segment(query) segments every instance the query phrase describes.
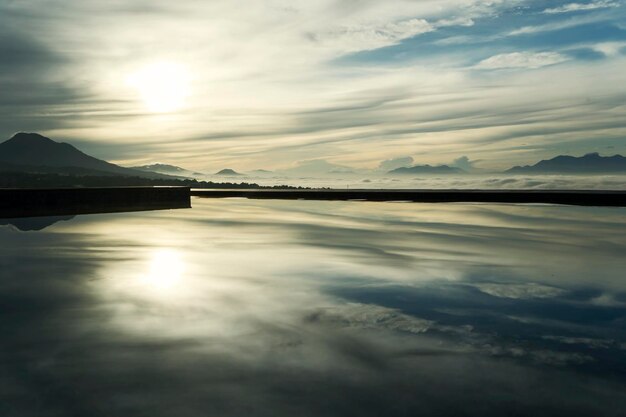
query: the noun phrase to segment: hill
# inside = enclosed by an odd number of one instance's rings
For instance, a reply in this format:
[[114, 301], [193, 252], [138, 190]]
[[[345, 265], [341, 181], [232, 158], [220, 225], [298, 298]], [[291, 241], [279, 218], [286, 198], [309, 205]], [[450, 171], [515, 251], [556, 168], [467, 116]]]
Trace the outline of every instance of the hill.
[[245, 183], [200, 181], [196, 179], [126, 168], [89, 156], [71, 145], [57, 142], [36, 133], [18, 133], [8, 140], [0, 144], [0, 188], [54, 188], [77, 187], [114, 187], [137, 186], [185, 186], [196, 188], [248, 189], [255, 188], [282, 189], [300, 189], [302, 188], [285, 185], [261, 186], [255, 183]]
[[604, 157], [596, 153], [590, 153], [580, 157], [561, 155], [548, 160], [543, 160], [531, 166], [516, 166], [506, 171], [506, 173], [515, 174], [547, 174], [552, 173], [556, 174], [560, 173], [575, 174], [596, 174], [619, 173], [626, 173], [626, 157], [619, 155], [608, 156]]
[[162, 174], [151, 173], [122, 167], [93, 157], [82, 152], [70, 144], [57, 142], [36, 133], [16, 133], [10, 140], [0, 143], [0, 171], [67, 174], [76, 175], [110, 175], [133, 176], [151, 178], [168, 178]]
[[227, 176], [242, 176], [243, 174], [237, 172], [231, 169], [223, 169], [214, 174], [216, 175]]

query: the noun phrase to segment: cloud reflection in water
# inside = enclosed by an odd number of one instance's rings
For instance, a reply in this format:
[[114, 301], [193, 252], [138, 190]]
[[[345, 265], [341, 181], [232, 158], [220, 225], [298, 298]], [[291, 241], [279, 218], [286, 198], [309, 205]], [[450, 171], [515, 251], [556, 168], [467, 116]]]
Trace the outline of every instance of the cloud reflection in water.
[[196, 199], [192, 210], [83, 216], [53, 225], [40, 232], [22, 233], [11, 227], [0, 227], [0, 291], [2, 338], [0, 345], [0, 414], [12, 416], [49, 415], [269, 415], [545, 415], [619, 415], [626, 405], [626, 286], [623, 281], [626, 223], [623, 209], [498, 205], [449, 205], [330, 202], [296, 202]]

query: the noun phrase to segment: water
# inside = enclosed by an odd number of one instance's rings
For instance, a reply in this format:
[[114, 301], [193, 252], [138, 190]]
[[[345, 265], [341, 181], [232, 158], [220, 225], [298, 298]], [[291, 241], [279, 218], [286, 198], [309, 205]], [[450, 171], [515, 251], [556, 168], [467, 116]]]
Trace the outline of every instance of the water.
[[0, 228], [0, 416], [8, 416], [353, 416], [518, 416], [622, 416], [626, 406], [626, 213], [625, 209], [541, 206], [290, 201], [216, 200], [195, 198], [193, 209], [53, 218], [44, 223], [2, 221]]

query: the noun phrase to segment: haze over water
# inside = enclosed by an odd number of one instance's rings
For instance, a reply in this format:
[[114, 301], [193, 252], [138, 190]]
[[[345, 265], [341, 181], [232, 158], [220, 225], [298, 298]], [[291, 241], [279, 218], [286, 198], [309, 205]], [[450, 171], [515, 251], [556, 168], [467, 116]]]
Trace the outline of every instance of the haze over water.
[[[180, 416], [220, 415], [237, 416], [351, 415], [370, 416], [500, 416], [504, 415], [563, 416], [619, 416], [626, 407], [626, 283], [622, 275], [626, 267], [626, 213], [623, 208], [591, 208], [531, 205], [434, 204], [227, 200], [193, 199], [193, 209], [56, 218], [46, 229], [40, 221], [27, 232], [9, 224], [0, 227], [0, 298], [2, 302], [0, 356], [0, 416], [90, 416], [113, 415]], [[18, 227], [29, 230], [28, 221], [21, 220]]]
[[264, 186], [288, 185], [315, 188], [360, 189], [508, 189], [512, 190], [527, 189], [570, 189], [626, 190], [626, 175], [591, 175], [587, 176], [579, 175], [515, 175], [483, 174], [461, 175], [412, 175], [392, 176], [376, 173], [372, 173], [368, 175], [360, 174], [297, 176], [288, 176], [277, 174], [267, 174], [262, 176], [244, 175], [235, 177], [229, 176], [207, 176], [198, 178], [206, 181], [221, 182], [245, 182], [258, 184]]

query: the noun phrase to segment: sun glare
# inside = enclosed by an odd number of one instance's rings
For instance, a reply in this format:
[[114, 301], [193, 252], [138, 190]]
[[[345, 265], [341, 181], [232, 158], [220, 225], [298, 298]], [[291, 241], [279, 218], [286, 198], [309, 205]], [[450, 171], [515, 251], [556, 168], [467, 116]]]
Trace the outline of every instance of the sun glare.
[[189, 74], [185, 67], [176, 63], [164, 62], [160, 62], [145, 66], [132, 74], [127, 79], [127, 84], [136, 90], [144, 104], [152, 112], [164, 113], [177, 111], [184, 107], [187, 98], [190, 92], [190, 79]]
[[144, 282], [151, 287], [160, 291], [170, 290], [178, 284], [182, 277], [185, 267], [179, 253], [173, 250], [159, 250], [153, 254], [150, 264], [148, 273], [144, 278]]

